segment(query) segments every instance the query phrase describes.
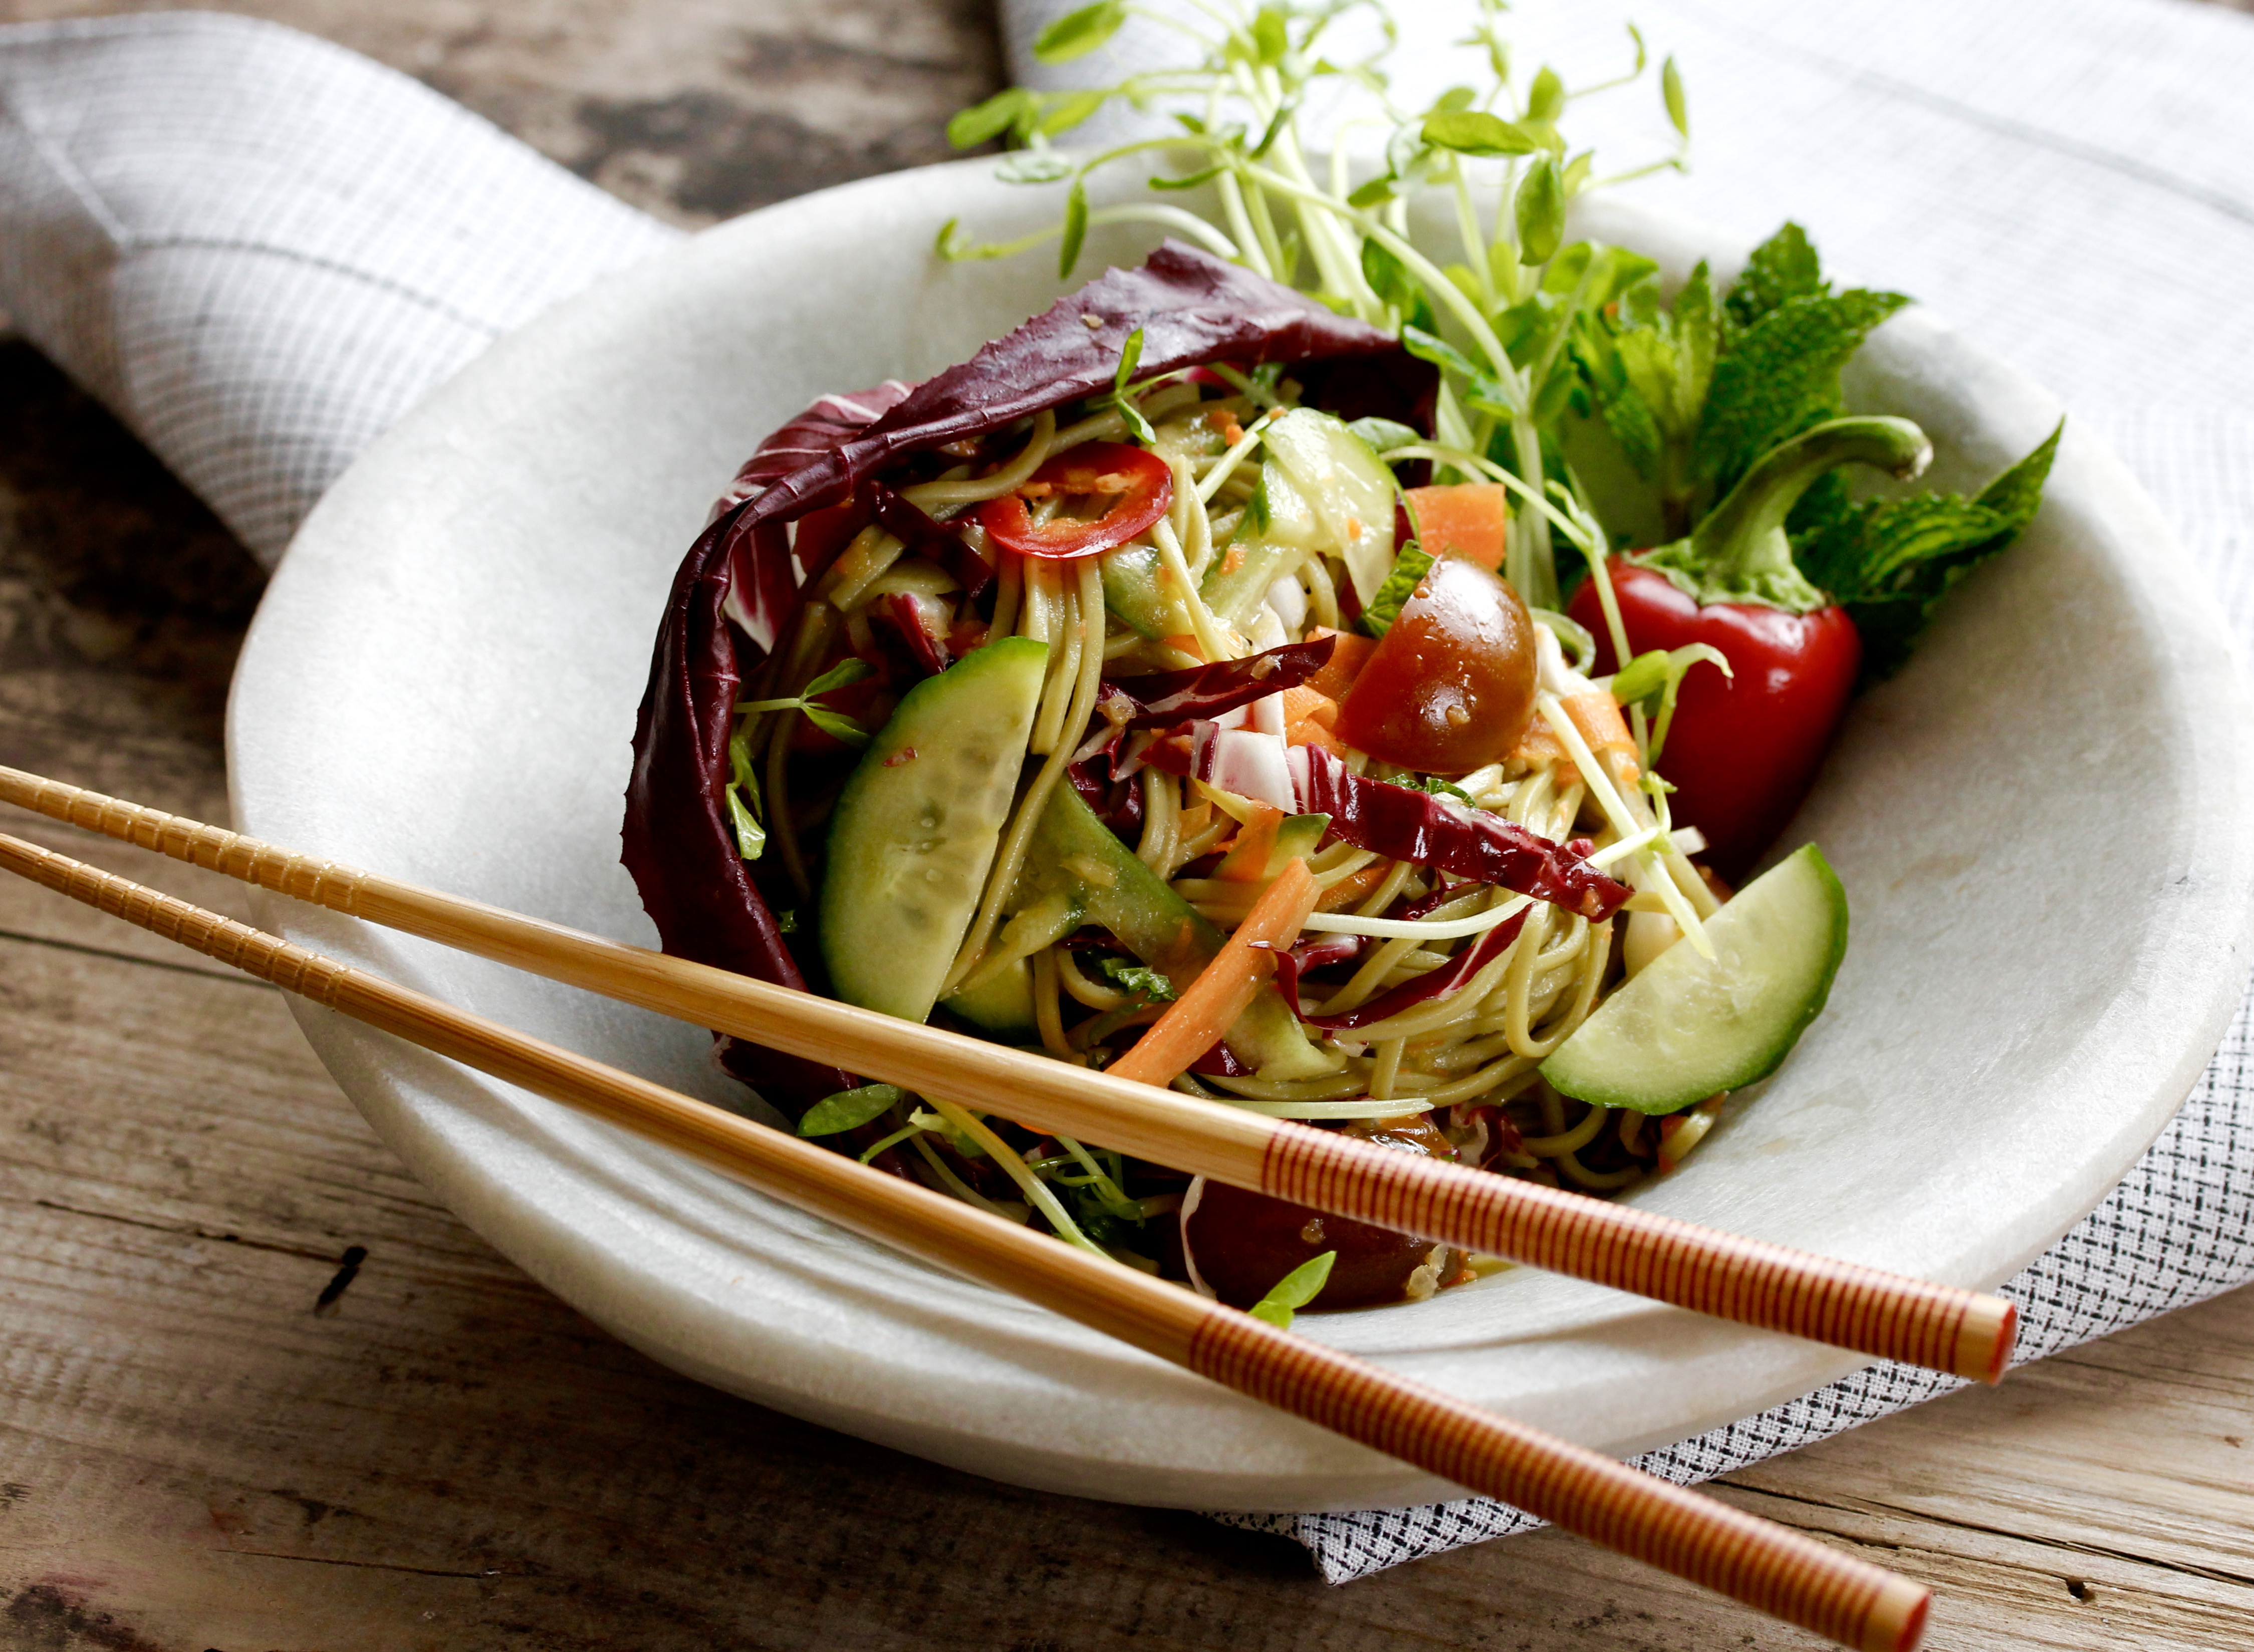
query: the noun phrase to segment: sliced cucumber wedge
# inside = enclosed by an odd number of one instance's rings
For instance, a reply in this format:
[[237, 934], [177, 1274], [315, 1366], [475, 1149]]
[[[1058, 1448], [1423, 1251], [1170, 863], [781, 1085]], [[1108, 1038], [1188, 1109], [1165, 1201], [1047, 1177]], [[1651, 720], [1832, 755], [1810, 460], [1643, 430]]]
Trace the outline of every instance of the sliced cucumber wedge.
[[1684, 942], [1671, 946], [1613, 995], [1541, 1065], [1540, 1073], [1560, 1092], [1584, 1101], [1656, 1115], [1676, 1111], [1716, 1093], [1754, 1082], [1774, 1070], [1824, 1005], [1847, 943], [1850, 914], [1844, 889], [1813, 844], [1804, 846], [1736, 895], [1704, 927], [1718, 956], [1710, 961]]
[[1341, 422], [1330, 415], [1305, 408], [1292, 410], [1270, 425], [1264, 437], [1272, 463], [1283, 466], [1311, 505], [1327, 540], [1340, 554], [1362, 604], [1371, 602], [1392, 567], [1396, 480], [1372, 449]]
[[1016, 788], [1046, 668], [1046, 645], [1014, 636], [993, 642], [910, 690], [850, 775], [834, 811], [821, 898], [821, 947], [836, 995], [848, 1002], [918, 1022], [927, 1019], [980, 897]]

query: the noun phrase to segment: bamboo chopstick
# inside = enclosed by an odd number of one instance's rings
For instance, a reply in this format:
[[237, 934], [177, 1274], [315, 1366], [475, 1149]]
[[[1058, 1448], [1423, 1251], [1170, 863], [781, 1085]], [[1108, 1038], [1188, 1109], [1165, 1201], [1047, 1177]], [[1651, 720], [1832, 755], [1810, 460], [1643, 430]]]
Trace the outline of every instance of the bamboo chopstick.
[[156, 891], [2, 834], [0, 864], [25, 878], [467, 1066], [648, 1137], [861, 1235], [1012, 1292], [1255, 1398], [1802, 1628], [1866, 1652], [1908, 1652], [1920, 1640], [1930, 1599], [1927, 1589], [1806, 1536], [1474, 1406], [1357, 1359], [769, 1128], [475, 1016]]
[[312, 857], [1, 766], [0, 800], [318, 905], [760, 1044], [1306, 1206], [1598, 1283], [1727, 1320], [1994, 1383], [2008, 1368], [2017, 1311], [2004, 1299], [1731, 1235], [1625, 1206], [1446, 1164], [889, 1017]]

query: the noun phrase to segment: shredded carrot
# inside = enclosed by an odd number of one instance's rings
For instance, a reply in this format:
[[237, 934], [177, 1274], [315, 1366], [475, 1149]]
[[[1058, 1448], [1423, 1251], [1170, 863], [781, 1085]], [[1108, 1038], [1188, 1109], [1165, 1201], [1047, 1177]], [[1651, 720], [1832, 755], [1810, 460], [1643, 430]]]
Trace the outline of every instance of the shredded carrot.
[[1253, 816], [1237, 833], [1225, 856], [1211, 874], [1214, 879], [1242, 883], [1258, 883], [1265, 879], [1267, 864], [1275, 847], [1278, 829], [1284, 817], [1284, 811], [1270, 804], [1255, 801]]
[[1105, 1070], [1116, 1075], [1162, 1087], [1181, 1074], [1225, 1035], [1274, 975], [1276, 954], [1270, 948], [1291, 946], [1313, 909], [1320, 890], [1304, 859], [1293, 858], [1269, 886], [1210, 962], [1125, 1055]]
[[[1565, 698], [1562, 703], [1571, 720], [1593, 753], [1617, 752], [1628, 755], [1628, 773], [1634, 776], [1635, 746], [1617, 704], [1602, 690], [1592, 690]], [[1532, 721], [1513, 755], [1531, 764], [1541, 765], [1569, 760], [1565, 746], [1538, 714]]]
[[1323, 667], [1308, 678], [1302, 685], [1335, 702], [1342, 699], [1376, 646], [1373, 640], [1353, 633], [1335, 631], [1319, 626], [1308, 632], [1309, 640], [1326, 636], [1336, 639], [1333, 653]]
[[1311, 721], [1326, 729], [1334, 726], [1339, 709], [1336, 702], [1326, 694], [1302, 684], [1285, 690], [1283, 698], [1283, 718], [1287, 725], [1302, 721]]
[[1160, 645], [1207, 664], [1201, 645], [1193, 634], [1178, 634], [1167, 636], [1160, 640]]
[[1342, 760], [1349, 755], [1349, 748], [1326, 726], [1311, 718], [1287, 724], [1284, 736], [1287, 745], [1320, 747]]
[[1391, 872], [1393, 864], [1382, 858], [1341, 878], [1329, 886], [1322, 894], [1318, 909], [1327, 912], [1338, 911], [1355, 904], [1376, 890]]
[[1499, 570], [1505, 554], [1511, 506], [1508, 489], [1499, 483], [1462, 483], [1406, 490], [1406, 502], [1422, 549], [1435, 556], [1452, 550], [1493, 570]]

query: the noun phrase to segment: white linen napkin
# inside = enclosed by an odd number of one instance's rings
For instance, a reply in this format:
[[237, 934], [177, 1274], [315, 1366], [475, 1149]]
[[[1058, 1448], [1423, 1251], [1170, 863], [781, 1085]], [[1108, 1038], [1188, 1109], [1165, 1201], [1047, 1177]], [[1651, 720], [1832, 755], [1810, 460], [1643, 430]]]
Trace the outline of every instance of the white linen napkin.
[[[275, 25], [211, 14], [159, 13], [0, 29], [0, 309], [143, 437], [270, 566], [319, 494], [366, 444], [492, 340], [598, 276], [670, 243], [677, 233], [612, 200], [423, 86], [334, 46]], [[2140, 476], [2218, 591], [2243, 651], [2254, 648], [2254, 20], [2175, 0], [1840, 0], [1816, 8], [1782, 0], [1656, 0], [1634, 9], [1656, 51], [1680, 56], [1690, 89], [1697, 172], [1637, 186], [1646, 198], [1757, 238], [1789, 215], [1806, 224], [1835, 273], [1921, 294], [2061, 396]], [[2254, 1031], [2245, 1009], [2175, 1124], [2101, 1208], [2005, 1291], [2022, 1306], [2026, 1354], [2049, 1353], [2254, 1278]], [[1954, 1380], [1883, 1364], [1798, 1401], [1641, 1460], [1676, 1480], [1704, 1479], [1946, 1391]], [[1535, 1523], [1503, 1504], [1477, 1499], [1417, 1509], [1230, 1518], [1297, 1537], [1334, 1581]], [[1619, 10], [1578, 0], [1520, 0], [1512, 24], [1528, 55], [1553, 58], [1577, 84], [1617, 65], [1627, 51]], [[1154, 37], [1134, 24], [1102, 53], [1060, 71], [1031, 65], [1030, 39], [1074, 0], [1003, 0], [1005, 38], [1030, 83], [1109, 80]], [[1466, 0], [1401, 0], [1403, 78], [1430, 90], [1449, 83]], [[1656, 112], [1615, 95], [1576, 126], [1615, 154], [1655, 151]]]

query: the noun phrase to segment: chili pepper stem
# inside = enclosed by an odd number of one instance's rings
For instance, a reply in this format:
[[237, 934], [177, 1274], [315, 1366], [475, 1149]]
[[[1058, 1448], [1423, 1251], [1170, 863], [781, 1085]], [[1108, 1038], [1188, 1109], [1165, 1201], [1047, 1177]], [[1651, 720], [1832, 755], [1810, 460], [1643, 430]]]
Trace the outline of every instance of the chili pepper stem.
[[1752, 603], [1803, 614], [1828, 606], [1831, 599], [1802, 576], [1794, 562], [1784, 523], [1805, 491], [1828, 472], [1848, 462], [1871, 465], [1907, 480], [1922, 472], [1931, 458], [1932, 446], [1918, 426], [1905, 418], [1856, 416], [1827, 421], [1774, 448], [1756, 461], [1690, 536], [1638, 559], [1660, 570], [1704, 606], [1722, 602]]

